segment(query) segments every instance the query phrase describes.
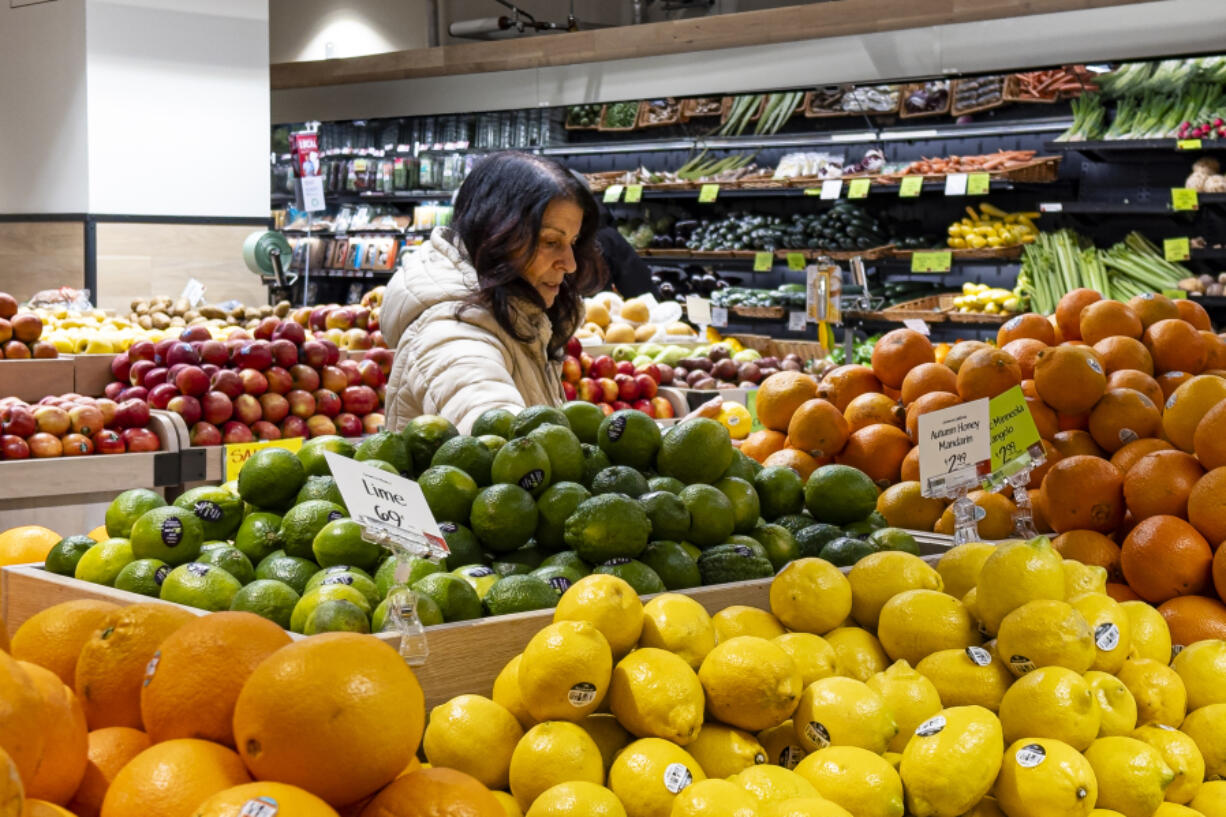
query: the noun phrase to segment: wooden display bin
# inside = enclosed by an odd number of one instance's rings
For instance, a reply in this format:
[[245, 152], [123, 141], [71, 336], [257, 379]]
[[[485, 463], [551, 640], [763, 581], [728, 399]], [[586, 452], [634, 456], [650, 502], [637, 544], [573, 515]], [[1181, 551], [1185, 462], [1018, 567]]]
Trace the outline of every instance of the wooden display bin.
[[70, 393], [74, 391], [74, 364], [71, 358], [53, 358], [55, 359], [0, 360], [0, 397], [14, 396], [28, 402], [34, 403], [46, 396]]
[[[182, 481], [178, 434], [172, 420], [163, 412], [152, 412], [149, 426], [159, 437], [161, 449], [156, 452], [0, 461], [0, 530], [31, 524], [43, 525], [64, 535], [83, 534], [104, 523], [107, 506], [122, 491], [132, 488], [147, 488], [163, 493], [166, 488], [179, 485]], [[72, 371], [71, 361], [61, 361], [68, 365], [68, 372]]]
[[106, 386], [114, 379], [111, 369], [111, 365], [115, 355], [110, 354], [71, 355], [68, 359], [72, 361], [74, 373], [74, 386], [72, 390], [79, 394], [94, 397], [103, 397]]

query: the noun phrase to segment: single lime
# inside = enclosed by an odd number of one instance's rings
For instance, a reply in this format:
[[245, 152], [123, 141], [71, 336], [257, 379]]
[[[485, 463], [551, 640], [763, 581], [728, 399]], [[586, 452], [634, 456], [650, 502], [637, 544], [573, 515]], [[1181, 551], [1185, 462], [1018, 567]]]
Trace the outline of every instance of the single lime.
[[542, 560], [540, 567], [563, 566], [579, 571], [582, 576], [590, 575], [591, 569], [591, 565], [580, 557], [577, 553], [572, 550], [567, 550], [555, 553], [548, 556]]
[[752, 483], [757, 492], [761, 505], [761, 514], [765, 519], [774, 521], [784, 516], [799, 514], [804, 506], [804, 483], [796, 472], [789, 468], [772, 466], [764, 468], [752, 478]]
[[637, 499], [646, 512], [651, 524], [650, 539], [655, 540], [673, 540], [680, 541], [688, 538], [691, 524], [690, 512], [679, 495], [664, 491], [656, 491], [644, 494]]
[[287, 585], [297, 593], [301, 594], [305, 589], [306, 584], [313, 575], [319, 571], [319, 566], [312, 561], [286, 555], [282, 552], [277, 552], [267, 557], [256, 566], [256, 579], [266, 579], [279, 581]]
[[721, 478], [735, 477], [751, 483], [762, 466], [734, 447], [731, 463], [725, 471]]
[[544, 579], [530, 575], [507, 576], [495, 584], [486, 594], [483, 601], [490, 615], [501, 615], [556, 607], [559, 596], [553, 587]]
[[318, 533], [331, 523], [348, 518], [344, 508], [333, 503], [322, 500], [309, 500], [288, 510], [283, 517], [279, 535], [282, 547], [288, 555], [303, 558], [313, 558], [313, 543]]
[[73, 576], [77, 564], [84, 553], [98, 543], [89, 536], [79, 535], [73, 535], [62, 539], [52, 547], [45, 559], [44, 568], [50, 572], [58, 575]]
[[238, 491], [243, 500], [263, 509], [281, 509], [293, 500], [305, 482], [306, 474], [302, 463], [295, 454], [281, 448], [268, 448], [256, 452], [242, 465], [238, 480]]
[[598, 429], [598, 445], [615, 465], [625, 465], [641, 470], [648, 469], [654, 465], [657, 453], [661, 447], [661, 432], [653, 419], [644, 413], [633, 409], [622, 409], [605, 418]]
[[479, 440], [470, 436], [458, 436], [447, 440], [435, 453], [431, 460], [431, 467], [446, 465], [458, 468], [466, 473], [480, 486], [488, 485], [491, 481], [491, 471], [494, 453]]
[[208, 540], [228, 540], [233, 536], [243, 520], [243, 501], [224, 488], [211, 486], [201, 486], [187, 491], [173, 501], [174, 506], [193, 512], [202, 524], [204, 538]]
[[583, 443], [582, 447], [584, 458], [584, 473], [581, 482], [584, 486], [590, 489], [597, 474], [612, 465], [611, 459], [596, 445]]
[[606, 494], [615, 493], [624, 495], [631, 498], [637, 498], [649, 492], [649, 487], [646, 479], [639, 471], [632, 467], [624, 465], [614, 465], [601, 470], [592, 480], [590, 485], [592, 494]]
[[850, 466], [834, 464], [819, 467], [810, 476], [805, 487], [805, 505], [816, 521], [842, 525], [864, 519], [875, 509], [878, 495], [877, 485], [866, 474]]
[[460, 434], [451, 421], [436, 415], [422, 415], [411, 419], [401, 433], [408, 448], [408, 452], [411, 457], [414, 473], [420, 473], [428, 468], [435, 453], [446, 441]]
[[582, 443], [596, 444], [598, 430], [605, 417], [604, 413], [597, 405], [584, 401], [572, 401], [564, 404], [561, 409], [567, 418], [571, 429]]
[[330, 476], [331, 472], [324, 456], [325, 452], [331, 452], [345, 457], [353, 458], [356, 449], [351, 441], [337, 435], [322, 435], [305, 441], [297, 454], [307, 476]]
[[511, 440], [498, 451], [494, 458], [491, 471], [491, 476], [494, 483], [515, 485], [538, 497], [552, 482], [552, 470], [548, 454], [537, 441], [529, 437], [520, 437]]
[[620, 494], [602, 494], [582, 502], [565, 522], [564, 536], [566, 545], [590, 563], [600, 563], [619, 557], [636, 558], [646, 546], [650, 535], [651, 524], [642, 506], [636, 501]]
[[597, 574], [606, 574], [615, 576], [624, 580], [640, 595], [644, 595], [665, 592], [666, 588], [663, 582], [655, 571], [642, 562], [635, 559], [621, 557], [609, 560], [595, 567], [593, 572]]
[[304, 635], [314, 635], [326, 632], [349, 632], [366, 634], [371, 632], [371, 624], [370, 617], [359, 606], [348, 600], [336, 599], [324, 601], [318, 604], [306, 620], [303, 630]]
[[248, 557], [236, 548], [230, 545], [200, 553], [196, 560], [199, 563], [206, 564], [222, 568], [236, 578], [243, 586], [255, 580], [255, 571]]
[[507, 442], [507, 438], [498, 435], [486, 434], [475, 438], [490, 451], [491, 456], [496, 454]]
[[690, 512], [691, 526], [688, 540], [701, 547], [708, 547], [724, 543], [736, 527], [736, 517], [733, 505], [726, 495], [718, 489], [710, 485], [700, 484], [690, 484], [681, 492], [680, 497]]
[[479, 618], [482, 613], [482, 605], [477, 593], [465, 578], [448, 573], [434, 573], [424, 577], [412, 586], [413, 593], [430, 597], [438, 606], [446, 622]]
[[477, 594], [479, 599], [483, 599], [489, 591], [502, 577], [491, 567], [484, 565], [467, 565], [452, 571], [452, 575], [459, 576], [467, 582]]
[[838, 567], [851, 567], [862, 558], [880, 550], [878, 546], [872, 543], [852, 537], [839, 537], [827, 543], [822, 549], [819, 557]]
[[192, 561], [199, 555], [204, 539], [202, 523], [193, 512], [174, 506], [166, 506], [150, 510], [140, 517], [132, 527], [131, 544], [135, 559], [156, 558], [172, 565], [179, 565]]
[[727, 429], [717, 421], [707, 418], [695, 418], [681, 423], [673, 427], [661, 445], [656, 464], [661, 475], [673, 477], [687, 484], [703, 483], [710, 484], [721, 478], [732, 462], [734, 450]]
[[492, 435], [499, 436], [508, 440], [512, 435], [515, 423], [515, 414], [505, 409], [497, 408], [487, 410], [477, 417], [473, 424], [471, 431], [472, 436], [477, 437]]
[[[469, 523], [472, 503], [479, 490], [477, 481], [465, 471], [450, 465], [436, 465], [427, 469], [418, 477], [417, 482], [423, 493], [432, 514], [436, 520], [445, 520], [465, 524]], [[452, 441], [465, 438], [453, 438]]]
[[114, 585], [115, 589], [136, 593], [155, 598], [159, 597], [162, 584], [172, 568], [166, 563], [156, 559], [142, 559], [127, 563], [115, 578]]
[[273, 513], [258, 511], [246, 516], [235, 535], [234, 545], [247, 556], [252, 563], [257, 565], [270, 554], [283, 547], [280, 531], [282, 523], [282, 516]]
[[142, 488], [128, 490], [121, 493], [110, 503], [105, 515], [105, 526], [109, 536], [115, 538], [128, 538], [135, 523], [143, 514], [152, 509], [165, 506], [167, 503], [161, 495], [151, 490]]
[[258, 579], [240, 588], [231, 601], [230, 610], [253, 613], [276, 623], [286, 629], [290, 627], [292, 611], [300, 598], [299, 594], [291, 587], [283, 582], [269, 579]]
[[335, 479], [331, 476], [308, 476], [302, 488], [295, 499], [295, 506], [311, 500], [319, 500], [331, 502], [346, 510], [348, 516], [347, 508]]
[[918, 543], [913, 535], [904, 529], [891, 527], [885, 527], [874, 530], [868, 537], [868, 541], [882, 550], [892, 550], [905, 552], [917, 556], [921, 555]]
[[509, 439], [523, 437], [536, 428], [545, 424], [556, 424], [570, 429], [569, 421], [564, 413], [560, 409], [549, 406], [535, 405], [523, 409], [516, 415], [514, 424]]
[[[479, 493], [472, 504], [471, 521], [472, 531], [486, 548], [495, 553], [508, 552], [524, 545], [537, 529], [538, 513], [532, 494], [517, 485], [505, 484], [495, 484], [484, 489]], [[527, 439], [533, 445], [537, 444]]]
[[837, 526], [826, 523], [815, 523], [810, 519], [809, 524], [793, 535], [797, 542], [798, 553], [801, 558], [812, 557], [819, 557], [823, 548], [830, 542], [844, 535], [841, 529]]
[[665, 491], [675, 494], [680, 494], [686, 485], [673, 477], [655, 476], [648, 480], [648, 487], [650, 492]]
[[526, 437], [537, 442], [545, 451], [549, 459], [551, 471], [551, 482], [569, 481], [576, 482], [582, 479], [584, 470], [584, 458], [580, 440], [569, 427], [548, 423], [535, 427]]
[[350, 565], [359, 567], [368, 572], [373, 571], [386, 554], [385, 550], [379, 545], [367, 541], [363, 538], [361, 525], [352, 519], [342, 518], [328, 523], [318, 533], [313, 540], [312, 549], [316, 561], [322, 568], [337, 565]]
[[360, 461], [377, 460], [390, 463], [398, 472], [408, 474], [415, 473], [413, 469], [413, 462], [406, 443], [401, 435], [386, 431], [377, 433], [363, 440], [358, 446], [354, 454], [354, 459]]
[[563, 481], [555, 483], [548, 488], [537, 501], [538, 521], [535, 536], [536, 543], [543, 548], [554, 551], [565, 549], [564, 529], [565, 521], [578, 505], [592, 496], [580, 483]]
[[799, 547], [795, 538], [788, 529], [780, 525], [767, 523], [758, 524], [749, 535], [761, 544], [776, 571], [782, 569], [784, 565], [793, 560], [799, 558]]
[[732, 505], [734, 514], [734, 531], [738, 533], [748, 533], [757, 525], [760, 515], [760, 503], [758, 495], [752, 484], [746, 480], [736, 477], [724, 477], [713, 485], [728, 498]]
[[439, 529], [450, 552], [444, 560], [444, 568], [449, 570], [468, 564], [483, 563], [486, 559], [485, 553], [473, 531], [466, 526], [447, 521], [439, 521]]
[[667, 590], [678, 590], [698, 586], [703, 582], [695, 558], [679, 543], [674, 541], [660, 540], [651, 542], [640, 556], [640, 560], [657, 574]]
[[163, 600], [212, 611], [228, 610], [233, 599], [242, 586], [238, 580], [224, 569], [196, 562], [190, 562], [174, 568], [163, 580], [159, 597]]
[[304, 594], [309, 593], [318, 587], [338, 584], [350, 586], [362, 593], [372, 607], [378, 604], [383, 597], [375, 583], [366, 572], [347, 566], [339, 565], [323, 569], [316, 574], [308, 581]]

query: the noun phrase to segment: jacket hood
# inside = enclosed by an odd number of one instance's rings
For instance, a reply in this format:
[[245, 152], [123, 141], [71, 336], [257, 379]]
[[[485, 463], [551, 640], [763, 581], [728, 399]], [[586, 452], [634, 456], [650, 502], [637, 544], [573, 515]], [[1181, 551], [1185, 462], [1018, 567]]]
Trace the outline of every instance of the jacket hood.
[[388, 345], [394, 348], [408, 327], [427, 310], [437, 305], [453, 302], [458, 306], [477, 289], [477, 275], [459, 241], [450, 228], [440, 227], [434, 230], [429, 239], [407, 256], [404, 263], [389, 282], [380, 314], [380, 325]]

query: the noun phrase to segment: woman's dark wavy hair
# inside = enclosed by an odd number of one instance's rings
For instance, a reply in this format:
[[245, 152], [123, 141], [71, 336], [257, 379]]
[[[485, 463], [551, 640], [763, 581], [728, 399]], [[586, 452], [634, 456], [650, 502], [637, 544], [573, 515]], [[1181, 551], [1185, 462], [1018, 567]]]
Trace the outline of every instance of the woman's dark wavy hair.
[[[479, 289], [460, 310], [478, 306], [488, 309], [507, 333], [525, 343], [534, 337], [515, 325], [512, 301], [520, 297], [536, 304], [549, 316], [553, 330], [548, 351], [555, 358], [584, 318], [583, 296], [598, 292], [606, 278], [606, 268], [595, 239], [600, 219], [597, 204], [588, 189], [557, 161], [516, 151], [494, 152], [478, 163], [460, 187], [455, 202], [453, 227], [478, 274]], [[559, 199], [575, 202], [583, 212], [582, 224], [574, 249], [577, 271], [565, 277], [552, 307], [547, 308], [539, 293], [522, 275], [523, 269], [536, 252], [544, 211], [550, 202]]]

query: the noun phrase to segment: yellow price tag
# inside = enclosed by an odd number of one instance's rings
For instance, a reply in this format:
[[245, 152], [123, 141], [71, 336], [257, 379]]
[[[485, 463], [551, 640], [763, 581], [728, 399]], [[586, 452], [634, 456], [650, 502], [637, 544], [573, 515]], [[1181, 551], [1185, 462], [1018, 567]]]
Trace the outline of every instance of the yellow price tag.
[[713, 183], [701, 185], [698, 200], [699, 203], [712, 203], [716, 201], [719, 195], [720, 185]]
[[952, 263], [952, 251], [944, 251], [916, 251], [912, 255], [911, 271], [923, 273], [938, 272], [946, 272], [950, 270]]
[[773, 268], [774, 257], [773, 253], [769, 251], [759, 251], [754, 254], [753, 272], [764, 272], [769, 271]]
[[1023, 455], [1033, 446], [1041, 443], [1040, 435], [1027, 405], [1021, 387], [1015, 387], [989, 401], [989, 408], [991, 435], [991, 467], [994, 471]]
[[1193, 211], [1198, 209], [1199, 205], [1197, 191], [1186, 188], [1172, 188], [1171, 195], [1172, 209], [1176, 211]]
[[871, 180], [864, 178], [857, 178], [850, 181], [847, 198], [852, 199], [862, 199], [868, 196], [871, 185]]
[[1176, 145], [1176, 149], [1182, 151], [1190, 151], [1201, 150], [1203, 146], [1202, 139], [1182, 139], [1177, 141]]
[[304, 442], [303, 438], [286, 438], [279, 440], [272, 440], [244, 443], [228, 444], [224, 446], [225, 460], [225, 477], [226, 481], [236, 480], [243, 465], [249, 458], [260, 451], [272, 448], [281, 448], [295, 453], [300, 450]]
[[804, 270], [806, 266], [806, 260], [803, 252], [788, 252], [786, 256], [787, 264], [789, 270], [797, 271]]
[[899, 196], [905, 198], [917, 197], [920, 195], [924, 181], [922, 176], [904, 176], [900, 184]]
[[615, 184], [607, 188], [604, 192], [603, 201], [606, 203], [616, 203], [620, 198], [624, 188], [623, 185]]
[[1170, 238], [1164, 240], [1164, 256], [1166, 261], [1177, 262], [1186, 261], [1190, 259], [1190, 246], [1188, 237], [1182, 237], [1178, 238]]
[[624, 198], [624, 203], [638, 203], [642, 201], [643, 185], [639, 184], [633, 184], [626, 187]]
[[805, 196], [820, 196], [822, 192], [820, 188], [805, 188], [804, 193]]
[[1186, 299], [1188, 296], [1186, 291], [1179, 289], [1163, 289], [1162, 294], [1171, 299]]
[[990, 173], [982, 172], [968, 174], [967, 185], [967, 195], [987, 195], [990, 189]]

